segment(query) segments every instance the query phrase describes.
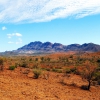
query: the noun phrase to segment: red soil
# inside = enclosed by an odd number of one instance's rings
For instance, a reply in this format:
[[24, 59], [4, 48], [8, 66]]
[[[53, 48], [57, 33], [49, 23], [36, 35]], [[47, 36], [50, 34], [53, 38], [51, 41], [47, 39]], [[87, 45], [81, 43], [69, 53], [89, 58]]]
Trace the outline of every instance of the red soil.
[[[30, 71], [29, 75], [24, 73], [28, 70], [26, 69], [17, 67], [14, 71], [13, 71], [5, 69], [3, 72], [0, 72], [0, 100], [100, 100], [100, 86], [95, 87], [93, 86], [92, 85], [90, 91], [83, 90], [79, 88], [82, 84], [86, 84], [85, 80], [84, 83], [80, 77], [76, 75], [64, 76], [63, 74], [50, 72], [46, 72], [38, 79], [33, 79], [33, 73]], [[49, 77], [47, 80], [46, 75], [49, 75]]]

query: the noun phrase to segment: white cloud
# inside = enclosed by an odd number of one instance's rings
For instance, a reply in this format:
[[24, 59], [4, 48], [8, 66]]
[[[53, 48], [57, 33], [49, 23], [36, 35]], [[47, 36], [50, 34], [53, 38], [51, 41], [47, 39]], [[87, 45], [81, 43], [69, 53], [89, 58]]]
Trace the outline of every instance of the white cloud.
[[14, 33], [16, 34], [14, 35], [19, 37], [23, 35], [19, 33]]
[[5, 23], [26, 23], [41, 22], [48, 21], [58, 18], [62, 18], [71, 17], [80, 18], [91, 15], [96, 14], [100, 14], [100, 0], [91, 0], [93, 1], [89, 0], [4, 0], [2, 1], [0, 0], [0, 22]]
[[7, 29], [4, 25], [2, 28], [2, 30], [6, 30]]
[[12, 38], [13, 36], [20, 37], [23, 35], [19, 33], [13, 33], [11, 34], [7, 34], [8, 38]]

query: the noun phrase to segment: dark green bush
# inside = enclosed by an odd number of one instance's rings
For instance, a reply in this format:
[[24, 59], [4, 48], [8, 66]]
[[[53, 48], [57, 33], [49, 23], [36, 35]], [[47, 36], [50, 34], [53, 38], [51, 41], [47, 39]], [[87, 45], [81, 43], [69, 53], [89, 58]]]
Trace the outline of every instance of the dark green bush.
[[13, 70], [17, 67], [14, 66], [9, 66], [9, 70]]

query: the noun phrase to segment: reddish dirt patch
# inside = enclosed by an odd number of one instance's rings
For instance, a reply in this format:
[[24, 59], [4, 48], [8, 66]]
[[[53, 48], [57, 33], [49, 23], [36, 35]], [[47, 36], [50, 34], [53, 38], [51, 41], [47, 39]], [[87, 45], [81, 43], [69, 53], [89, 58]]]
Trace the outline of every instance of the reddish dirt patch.
[[[33, 79], [32, 76], [32, 72], [31, 72], [28, 74], [24, 73], [27, 69], [17, 67], [14, 71], [6, 70], [2, 71], [4, 72], [0, 72], [0, 100], [100, 100], [100, 86], [96, 87], [92, 86], [90, 90], [90, 91], [83, 90], [78, 87], [82, 84], [83, 84], [87, 83], [85, 81], [84, 83], [80, 77], [76, 75], [64, 76], [63, 74], [50, 72], [45, 72], [43, 77], [42, 75], [39, 79]], [[49, 78], [47, 80], [44, 76], [49, 74]], [[75, 87], [73, 84], [73, 83], [77, 85]], [[63, 84], [64, 83], [66, 84]]]

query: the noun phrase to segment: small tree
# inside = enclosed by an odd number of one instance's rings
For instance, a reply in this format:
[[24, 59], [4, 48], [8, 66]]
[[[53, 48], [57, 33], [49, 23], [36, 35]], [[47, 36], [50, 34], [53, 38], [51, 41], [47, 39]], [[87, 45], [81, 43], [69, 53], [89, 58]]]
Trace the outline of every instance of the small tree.
[[[81, 75], [84, 80], [85, 78], [88, 82], [87, 88], [86, 86], [84, 89], [89, 90], [90, 90], [90, 86], [91, 86], [92, 79], [96, 70], [96, 67], [94, 67], [89, 64], [87, 64], [84, 68]], [[83, 85], [82, 87], [84, 87]]]

